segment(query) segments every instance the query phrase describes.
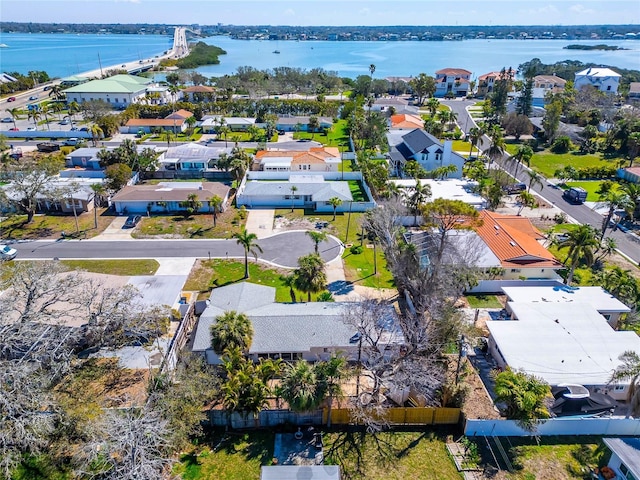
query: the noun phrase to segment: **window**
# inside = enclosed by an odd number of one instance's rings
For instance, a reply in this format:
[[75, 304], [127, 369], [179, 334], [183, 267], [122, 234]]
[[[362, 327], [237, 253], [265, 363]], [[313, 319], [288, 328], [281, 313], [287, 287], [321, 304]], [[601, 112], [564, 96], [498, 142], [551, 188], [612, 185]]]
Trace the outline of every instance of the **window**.
[[626, 387], [623, 385], [617, 385], [614, 387], [614, 391], [624, 391]]
[[292, 354], [290, 353], [282, 353], [281, 356], [282, 360], [286, 360], [284, 361], [290, 360], [288, 361], [292, 360]]
[[119, 99], [117, 98], [115, 98], [114, 101], [115, 103], [119, 103]]
[[511, 269], [510, 271], [513, 273], [519, 273], [520, 271], [520, 269]]
[[607, 86], [607, 91], [610, 91], [611, 90], [611, 86], [609, 86], [611, 85]]

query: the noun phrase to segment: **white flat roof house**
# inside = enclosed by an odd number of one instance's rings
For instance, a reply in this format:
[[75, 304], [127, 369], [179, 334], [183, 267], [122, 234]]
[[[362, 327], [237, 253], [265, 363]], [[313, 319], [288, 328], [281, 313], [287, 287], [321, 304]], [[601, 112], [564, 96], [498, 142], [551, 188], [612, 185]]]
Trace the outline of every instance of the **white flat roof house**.
[[[486, 208], [486, 200], [480, 195], [473, 191], [474, 187], [477, 186], [477, 182], [460, 179], [447, 179], [443, 180], [427, 179], [420, 179], [422, 185], [429, 185], [432, 195], [427, 201], [439, 198], [450, 200], [459, 200], [471, 205], [480, 210]], [[415, 188], [416, 183], [416, 179], [395, 179], [390, 181], [400, 188], [411, 190]]]

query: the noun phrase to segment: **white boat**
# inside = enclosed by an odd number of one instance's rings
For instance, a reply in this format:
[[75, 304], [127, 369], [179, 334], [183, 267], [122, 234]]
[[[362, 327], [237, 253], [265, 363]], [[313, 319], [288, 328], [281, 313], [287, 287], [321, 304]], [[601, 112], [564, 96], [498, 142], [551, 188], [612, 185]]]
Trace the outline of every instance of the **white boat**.
[[6, 44], [2, 43], [0, 44], [0, 48], [8, 48], [10, 47]]

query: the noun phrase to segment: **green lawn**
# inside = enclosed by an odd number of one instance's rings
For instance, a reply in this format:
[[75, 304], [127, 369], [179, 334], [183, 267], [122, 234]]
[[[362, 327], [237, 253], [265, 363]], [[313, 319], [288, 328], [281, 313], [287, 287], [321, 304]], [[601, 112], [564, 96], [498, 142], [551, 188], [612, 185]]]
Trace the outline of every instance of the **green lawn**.
[[555, 154], [547, 150], [535, 153], [531, 161], [531, 168], [542, 174], [548, 178], [553, 178], [557, 170], [562, 169], [567, 166], [572, 166], [576, 168], [586, 167], [613, 166], [617, 165], [617, 160], [604, 159], [601, 154], [582, 154], [570, 152], [565, 154]]
[[351, 172], [353, 171], [353, 167], [352, 160], [343, 160], [342, 162], [341, 171], [344, 172]]
[[521, 143], [515, 143], [507, 142], [506, 145], [506, 150], [509, 154], [510, 155], [515, 155]]
[[133, 276], [154, 275], [159, 267], [159, 263], [155, 260], [151, 259], [135, 259], [127, 260], [119, 259], [117, 260], [61, 260], [61, 263], [73, 270], [78, 269], [96, 273], [126, 276]]
[[580, 187], [584, 189], [588, 192], [587, 201], [591, 201], [594, 202], [599, 200], [599, 195], [595, 192], [600, 188], [601, 181], [573, 181], [569, 182], [566, 182], [567, 187]]
[[[337, 213], [335, 221], [333, 219], [333, 214], [329, 213], [325, 214], [321, 213], [316, 213], [312, 210], [306, 211], [302, 209], [294, 209], [293, 213], [290, 209], [275, 209], [275, 216], [281, 216], [291, 220], [300, 219], [305, 217], [313, 223], [318, 222], [326, 222], [329, 224], [327, 230], [328, 233], [335, 236], [345, 243], [359, 243], [360, 223], [363, 213], [359, 212], [347, 213]], [[344, 238], [347, 232], [347, 225], [351, 217], [349, 228], [349, 239]]]
[[[471, 146], [470, 142], [465, 141], [461, 140], [454, 140], [453, 143], [452, 147], [454, 151], [466, 153], [468, 155], [471, 148]], [[475, 147], [473, 147], [473, 152], [478, 152], [478, 149]]]
[[97, 215], [98, 223], [98, 229], [94, 228], [94, 212], [87, 212], [78, 215], [79, 234], [76, 234], [76, 226], [73, 214], [65, 215], [55, 215], [51, 214], [35, 216], [30, 224], [25, 223], [27, 215], [13, 215], [0, 222], [0, 238], [7, 239], [27, 239], [31, 240], [60, 238], [62, 232], [70, 236], [77, 236], [77, 238], [90, 238], [99, 234], [113, 221], [114, 217], [106, 214], [106, 209], [100, 208]]
[[503, 308], [502, 304], [500, 303], [495, 295], [469, 295], [465, 297], [468, 303], [470, 308]]
[[[269, 432], [232, 433], [226, 434], [220, 432], [207, 439], [208, 445], [182, 456], [179, 463], [173, 468], [173, 473], [186, 480], [203, 480], [207, 479], [226, 480], [256, 480], [260, 479], [261, 466], [270, 465], [273, 457], [274, 434]], [[211, 445], [215, 445], [215, 451], [212, 450]]]
[[349, 148], [349, 136], [347, 130], [347, 120], [339, 120], [325, 133], [318, 132], [313, 134], [308, 132], [295, 132], [293, 138], [296, 139], [313, 139], [313, 140], [321, 143], [326, 146], [339, 147], [340, 151], [347, 151]]
[[430, 432], [386, 432], [373, 435], [362, 432], [334, 433], [324, 435], [325, 453], [325, 464], [340, 464], [343, 480], [394, 480], [417, 479], [460, 480], [461, 477], [447, 451], [444, 440]]
[[358, 202], [365, 202], [369, 200], [367, 195], [362, 186], [361, 182], [356, 180], [347, 181], [353, 198], [353, 201]]
[[231, 238], [233, 234], [239, 232], [245, 223], [237, 209], [229, 207], [226, 211], [217, 215], [217, 222], [214, 228], [212, 215], [207, 213], [197, 214], [187, 218], [177, 215], [155, 215], [143, 218], [139, 225], [131, 235], [135, 238], [151, 238], [155, 237], [170, 238]]
[[[184, 286], [184, 290], [196, 291], [206, 294], [215, 287], [220, 287], [239, 282], [244, 280], [244, 261], [216, 259], [210, 260], [201, 260], [198, 266], [192, 270]], [[269, 286], [276, 287], [276, 301], [284, 303], [292, 301], [289, 289], [283, 282], [283, 276], [290, 274], [291, 270], [271, 268], [256, 262], [250, 256], [249, 271], [249, 282]], [[295, 291], [297, 301], [307, 301], [307, 294], [296, 290]], [[317, 301], [317, 294], [311, 294], [312, 301]]]

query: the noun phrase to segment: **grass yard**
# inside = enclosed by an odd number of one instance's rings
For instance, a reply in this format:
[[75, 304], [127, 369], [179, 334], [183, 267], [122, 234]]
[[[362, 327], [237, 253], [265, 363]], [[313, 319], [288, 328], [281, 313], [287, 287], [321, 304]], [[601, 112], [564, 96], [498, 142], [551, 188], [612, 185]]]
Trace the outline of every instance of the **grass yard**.
[[[184, 290], [197, 291], [207, 296], [212, 289], [239, 282], [244, 280], [244, 261], [213, 259], [211, 260], [199, 260], [191, 272], [184, 286]], [[249, 268], [249, 282], [264, 285], [276, 287], [276, 301], [283, 303], [292, 301], [289, 288], [284, 285], [283, 278], [292, 271], [267, 267], [250, 259]], [[307, 301], [307, 294], [295, 290], [296, 301]], [[312, 301], [317, 301], [317, 294], [312, 294]]]
[[180, 458], [180, 462], [173, 469], [174, 474], [185, 480], [203, 480], [207, 479], [226, 480], [256, 480], [260, 479], [261, 466], [270, 465], [273, 457], [274, 434], [269, 432], [227, 433], [220, 432], [212, 435], [207, 441], [207, 445], [215, 445], [215, 451], [209, 446], [202, 447]]
[[309, 132], [295, 132], [293, 136], [294, 139], [307, 139], [319, 142], [326, 146], [339, 147], [340, 151], [348, 151], [349, 147], [349, 136], [347, 130], [347, 120], [338, 120], [326, 133], [318, 132], [313, 134]]
[[507, 142], [505, 146], [507, 148], [505, 148], [507, 152], [510, 155], [515, 155], [520, 145], [522, 145], [521, 143], [517, 143]]
[[116, 260], [61, 260], [61, 263], [69, 268], [74, 270], [78, 269], [90, 272], [113, 275], [128, 276], [133, 276], [154, 275], [159, 267], [159, 263], [155, 260], [151, 259], [134, 259], [128, 260], [118, 259]]
[[429, 432], [386, 432], [373, 435], [362, 432], [334, 433], [324, 435], [325, 453], [325, 464], [340, 464], [343, 480], [365, 479], [370, 480], [436, 479], [441, 480], [460, 480], [461, 477], [447, 452], [444, 440]]
[[240, 231], [246, 219], [242, 219], [238, 209], [229, 206], [226, 211], [217, 215], [217, 223], [214, 228], [212, 215], [207, 213], [196, 214], [186, 219], [182, 216], [174, 215], [155, 215], [151, 217], [143, 217], [137, 229], [131, 234], [135, 238], [151, 238], [155, 237], [168, 238], [230, 238], [236, 233]]
[[[600, 181], [572, 181], [570, 182], [566, 182], [566, 187], [580, 187], [586, 190], [588, 194], [587, 197], [587, 201], [595, 202], [599, 200], [599, 196], [596, 192], [599, 188], [602, 182]], [[616, 188], [614, 185], [614, 189]]]
[[[295, 209], [292, 213], [290, 209], [275, 209], [275, 217], [281, 216], [291, 220], [299, 220], [308, 219], [311, 223], [320, 222], [328, 222], [327, 232], [345, 243], [359, 243], [360, 225], [360, 220], [364, 214], [360, 212], [344, 213], [338, 213], [334, 222], [332, 213], [322, 214], [324, 213], [317, 213], [311, 210]], [[349, 222], [349, 217], [351, 217], [349, 228], [349, 239], [345, 238], [347, 231], [347, 225]]]
[[581, 480], [587, 477], [588, 472], [599, 465], [604, 459], [604, 448], [602, 442], [594, 442], [593, 437], [565, 437], [559, 438], [543, 437], [539, 446], [534, 442], [526, 444], [524, 439], [510, 440], [521, 444], [514, 447], [510, 452], [513, 457], [513, 463], [517, 470], [512, 474], [507, 474], [506, 479], [513, 480]]
[[350, 180], [348, 182], [349, 188], [353, 198], [353, 201], [358, 202], [364, 202], [369, 201], [368, 197], [360, 181]]
[[340, 171], [345, 172], [352, 172], [353, 170], [353, 165], [352, 160], [343, 160], [342, 163]]
[[[470, 142], [465, 141], [461, 140], [453, 140], [453, 146], [452, 144], [453, 151], [460, 152], [464, 153], [464, 154], [468, 155], [471, 148], [471, 146]], [[474, 145], [473, 150], [474, 153], [478, 153], [478, 149]]]
[[464, 298], [466, 298], [470, 308], [502, 308], [503, 306], [499, 301], [495, 295], [468, 295]]
[[394, 288], [395, 284], [392, 276], [387, 268], [386, 261], [380, 247], [377, 248], [377, 274], [374, 275], [374, 248], [367, 248], [367, 241], [363, 247], [361, 254], [353, 254], [347, 248], [342, 256], [345, 270], [345, 276], [347, 281], [364, 286], [376, 288]]
[[557, 170], [562, 169], [567, 166], [572, 166], [576, 168], [607, 166], [617, 166], [617, 160], [613, 159], [604, 159], [600, 154], [582, 154], [570, 152], [565, 154], [555, 154], [547, 150], [535, 153], [531, 160], [531, 168], [542, 174], [548, 178], [553, 178]]
[[[28, 240], [60, 238], [63, 231], [70, 236], [75, 236], [76, 226], [73, 214], [61, 215], [42, 214], [34, 216], [33, 221], [25, 225], [27, 215], [13, 215], [0, 222], [0, 238], [7, 239], [19, 239]], [[114, 217], [106, 214], [106, 209], [98, 208], [98, 229], [94, 228], [94, 212], [88, 212], [78, 215], [78, 221], [79, 231], [78, 238], [90, 238], [100, 234], [113, 221]]]

